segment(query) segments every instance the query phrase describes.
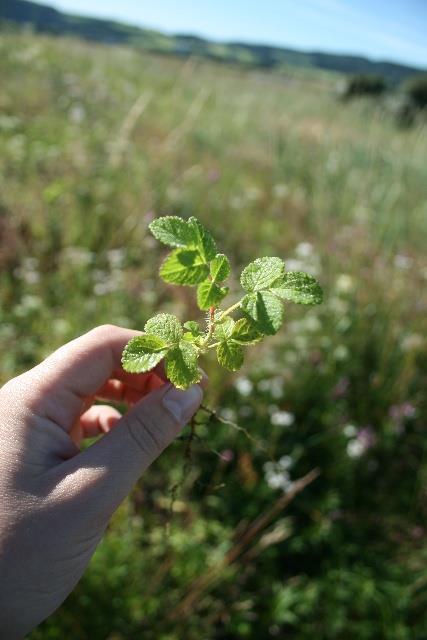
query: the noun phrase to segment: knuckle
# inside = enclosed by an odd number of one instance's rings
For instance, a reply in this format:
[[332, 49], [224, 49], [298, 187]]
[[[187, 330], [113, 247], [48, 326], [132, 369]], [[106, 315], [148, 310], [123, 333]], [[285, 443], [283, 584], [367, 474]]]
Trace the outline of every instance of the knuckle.
[[98, 338], [107, 337], [111, 336], [112, 333], [116, 331], [118, 327], [116, 325], [110, 324], [105, 324], [95, 327], [89, 332]]

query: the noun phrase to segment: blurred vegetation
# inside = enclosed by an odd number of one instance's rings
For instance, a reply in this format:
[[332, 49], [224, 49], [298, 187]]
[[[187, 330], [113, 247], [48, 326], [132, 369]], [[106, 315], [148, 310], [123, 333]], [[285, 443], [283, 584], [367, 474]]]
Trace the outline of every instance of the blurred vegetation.
[[[231, 376], [206, 363], [211, 382], [206, 404], [218, 410], [223, 421], [200, 419], [189, 460], [187, 439], [177, 441], [155, 464], [115, 516], [85, 576], [60, 610], [30, 636], [32, 640], [151, 640], [262, 638], [386, 640], [424, 640], [427, 626], [427, 595], [425, 383], [427, 195], [426, 126], [419, 120], [409, 129], [400, 129], [381, 103], [362, 100], [345, 103], [335, 100], [335, 76], [290, 70], [282, 75], [226, 67], [207, 62], [158, 57], [122, 47], [111, 47], [31, 35], [0, 35], [0, 383], [31, 366], [57, 346], [97, 324], [108, 322], [139, 328], [156, 310], [172, 311], [182, 318], [198, 316], [187, 290], [162, 284], [156, 274], [163, 252], [147, 231], [147, 223], [159, 214], [196, 215], [213, 231], [219, 246], [232, 257], [235, 270], [258, 255], [280, 255], [291, 269], [301, 268], [317, 276], [325, 289], [325, 304], [308, 312], [289, 305], [286, 328], [275, 338], [253, 349], [242, 374]], [[293, 497], [299, 479], [315, 468], [321, 474]]]
[[106, 20], [64, 13], [47, 5], [23, 0], [7, 0], [0, 3], [0, 26], [11, 28], [23, 27], [54, 35], [69, 35], [89, 40], [112, 44], [127, 44], [152, 52], [185, 57], [194, 56], [225, 63], [279, 70], [290, 65], [309, 69], [332, 70], [349, 74], [377, 74], [385, 77], [390, 84], [396, 85], [421, 70], [402, 64], [383, 61], [375, 61], [359, 56], [330, 54], [316, 51], [305, 52], [279, 47], [238, 42], [223, 43], [210, 41], [193, 35], [183, 34], [172, 35], [149, 29], [141, 28], [111, 20]]
[[365, 74], [349, 75], [337, 85], [339, 97], [344, 100], [359, 98], [369, 98], [383, 101], [384, 106], [395, 119], [396, 123], [400, 126], [407, 127], [413, 126], [416, 122], [422, 120], [426, 123], [427, 91], [427, 76], [423, 74], [414, 75], [397, 87], [392, 87], [388, 85], [385, 78], [379, 75]]
[[422, 75], [409, 79], [405, 87], [405, 91], [409, 98], [417, 108], [421, 109], [425, 109], [427, 106], [427, 74]]
[[372, 75], [355, 75], [348, 78], [345, 88], [344, 97], [348, 99], [359, 96], [371, 96], [373, 97], [382, 95], [386, 91], [387, 87], [386, 82], [382, 76]]

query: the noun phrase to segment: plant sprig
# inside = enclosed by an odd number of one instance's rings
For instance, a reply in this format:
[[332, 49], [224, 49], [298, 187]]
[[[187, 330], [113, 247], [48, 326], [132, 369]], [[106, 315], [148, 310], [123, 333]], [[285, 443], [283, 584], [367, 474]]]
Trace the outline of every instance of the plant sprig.
[[[164, 244], [173, 248], [160, 267], [160, 275], [165, 282], [183, 286], [196, 286], [197, 307], [207, 312], [206, 324], [203, 328], [193, 319], [182, 324], [175, 315], [160, 312], [146, 322], [143, 334], [130, 340], [123, 351], [122, 360], [123, 368], [130, 373], [148, 372], [164, 359], [167, 377], [178, 388], [185, 389], [200, 380], [201, 374], [198, 365], [199, 357], [211, 349], [215, 349], [219, 363], [230, 371], [237, 371], [243, 365], [245, 348], [260, 341], [266, 336], [276, 334], [283, 322], [285, 299], [300, 304], [320, 304], [324, 294], [317, 280], [307, 273], [294, 271], [286, 272], [283, 260], [277, 257], [266, 257], [258, 258], [246, 266], [241, 273], [240, 282], [245, 293], [241, 299], [222, 311], [220, 305], [229, 293], [229, 288], [223, 284], [231, 272], [230, 263], [226, 255], [217, 252], [216, 243], [211, 235], [195, 217], [190, 217], [187, 221], [177, 216], [166, 216], [154, 220], [149, 226], [154, 237]], [[241, 318], [232, 318], [237, 311]]]

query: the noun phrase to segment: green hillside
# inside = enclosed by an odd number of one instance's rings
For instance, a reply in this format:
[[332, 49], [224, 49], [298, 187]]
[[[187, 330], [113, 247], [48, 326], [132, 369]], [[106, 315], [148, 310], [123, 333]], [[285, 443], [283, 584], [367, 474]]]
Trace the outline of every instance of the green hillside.
[[410, 76], [419, 73], [420, 69], [385, 61], [375, 62], [359, 56], [337, 55], [319, 52], [302, 52], [284, 48], [243, 43], [216, 43], [190, 35], [182, 35], [168, 36], [160, 32], [136, 27], [111, 21], [77, 16], [63, 13], [47, 6], [23, 0], [3, 0], [0, 4], [0, 20], [21, 25], [30, 25], [37, 31], [59, 35], [72, 35], [111, 44], [128, 44], [151, 51], [184, 56], [198, 56], [223, 62], [256, 66], [269, 69], [278, 69], [291, 65], [349, 73], [381, 74], [391, 83], [398, 83]]

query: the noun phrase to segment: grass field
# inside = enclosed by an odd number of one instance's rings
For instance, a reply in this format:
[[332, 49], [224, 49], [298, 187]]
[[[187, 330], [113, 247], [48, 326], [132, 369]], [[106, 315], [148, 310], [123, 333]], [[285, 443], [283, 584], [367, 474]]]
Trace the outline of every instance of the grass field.
[[[54, 348], [95, 325], [108, 322], [138, 328], [157, 310], [172, 311], [184, 320], [197, 314], [191, 291], [162, 284], [156, 274], [164, 251], [149, 235], [147, 225], [157, 214], [196, 215], [210, 228], [238, 274], [240, 267], [259, 255], [280, 255], [291, 269], [302, 269], [315, 274], [325, 289], [325, 304], [310, 311], [289, 306], [285, 327], [277, 337], [253, 349], [242, 373], [225, 375], [211, 362], [204, 363], [212, 381], [207, 401], [230, 425], [213, 420], [200, 428], [189, 465], [185, 457], [185, 442], [178, 442], [165, 453], [118, 512], [84, 579], [59, 612], [30, 637], [34, 640], [72, 638], [77, 640], [285, 638], [423, 640], [427, 629], [426, 460], [426, 363], [427, 127], [423, 123], [401, 130], [380, 101], [339, 102], [336, 95], [337, 75], [292, 70], [276, 75], [196, 61], [157, 57], [125, 48], [91, 45], [72, 40], [0, 34], [0, 383], [34, 364]], [[280, 500], [298, 478], [316, 468], [321, 474], [283, 509]], [[262, 530], [248, 540], [244, 533], [259, 514], [278, 507]], [[171, 487], [180, 485], [171, 513]]]

